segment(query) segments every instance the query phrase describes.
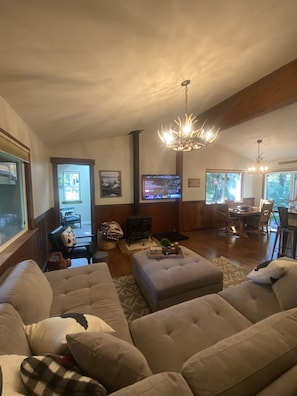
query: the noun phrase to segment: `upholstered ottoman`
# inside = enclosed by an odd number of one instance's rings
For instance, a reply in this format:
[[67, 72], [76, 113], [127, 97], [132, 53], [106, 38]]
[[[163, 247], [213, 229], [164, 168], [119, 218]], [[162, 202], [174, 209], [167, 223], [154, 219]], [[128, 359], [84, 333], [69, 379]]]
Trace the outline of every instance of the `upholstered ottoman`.
[[152, 310], [155, 311], [204, 295], [221, 291], [223, 287], [223, 273], [212, 263], [206, 259], [185, 247], [182, 247], [183, 258], [171, 257], [158, 259], [149, 257], [147, 250], [135, 253], [132, 257], [132, 271], [135, 279]]

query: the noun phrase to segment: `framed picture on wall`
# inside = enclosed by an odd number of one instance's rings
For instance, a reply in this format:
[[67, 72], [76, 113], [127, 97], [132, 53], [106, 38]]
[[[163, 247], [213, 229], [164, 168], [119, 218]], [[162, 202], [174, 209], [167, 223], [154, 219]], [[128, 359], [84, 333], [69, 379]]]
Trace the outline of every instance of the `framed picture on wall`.
[[198, 178], [189, 178], [188, 181], [188, 187], [200, 187], [200, 179]]
[[122, 194], [121, 189], [121, 171], [108, 171], [100, 170], [99, 173], [100, 190], [100, 194], [101, 198], [121, 197]]

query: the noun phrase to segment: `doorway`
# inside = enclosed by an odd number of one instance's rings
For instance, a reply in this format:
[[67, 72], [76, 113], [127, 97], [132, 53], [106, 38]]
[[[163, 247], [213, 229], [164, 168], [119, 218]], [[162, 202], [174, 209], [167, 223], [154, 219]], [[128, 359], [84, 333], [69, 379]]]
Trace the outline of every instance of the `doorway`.
[[61, 210], [65, 212], [65, 209], [69, 210], [76, 215], [80, 215], [80, 220], [70, 225], [75, 229], [75, 234], [78, 236], [88, 235], [93, 234], [94, 220], [93, 222], [94, 208], [94, 160], [87, 160], [63, 158], [51, 158], [51, 161], [53, 169], [53, 181], [55, 208], [56, 215], [60, 225], [61, 223]]

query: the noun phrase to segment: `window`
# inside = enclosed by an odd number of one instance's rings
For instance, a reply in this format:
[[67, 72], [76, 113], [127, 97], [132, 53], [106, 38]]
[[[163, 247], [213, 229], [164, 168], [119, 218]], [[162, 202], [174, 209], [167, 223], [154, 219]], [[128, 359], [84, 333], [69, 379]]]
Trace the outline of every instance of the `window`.
[[269, 173], [265, 175], [265, 199], [274, 199], [274, 208], [276, 209], [280, 206], [290, 207], [293, 203], [293, 202], [297, 203], [297, 171], [285, 171], [281, 172], [275, 172]]
[[242, 186], [243, 174], [242, 172], [226, 171], [222, 172], [217, 170], [212, 171], [208, 170], [206, 173], [206, 204], [225, 202], [223, 201], [227, 200], [241, 201], [242, 195]]
[[63, 174], [63, 180], [64, 198], [64, 202], [74, 202], [79, 201], [81, 200], [80, 193], [80, 176], [79, 172], [68, 171], [64, 171]]
[[20, 144], [9, 137], [4, 131], [0, 130], [0, 251], [2, 251], [13, 241], [24, 232], [28, 229], [27, 204], [25, 182], [25, 168], [28, 164], [29, 158], [29, 149], [27, 149]]

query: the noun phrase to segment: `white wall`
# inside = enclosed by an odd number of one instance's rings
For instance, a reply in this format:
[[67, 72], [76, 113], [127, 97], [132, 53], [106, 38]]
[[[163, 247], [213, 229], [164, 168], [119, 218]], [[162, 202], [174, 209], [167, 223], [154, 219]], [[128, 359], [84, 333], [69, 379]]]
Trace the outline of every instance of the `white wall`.
[[33, 193], [33, 203], [34, 217], [37, 217], [53, 206], [53, 195], [51, 179], [51, 176], [49, 160], [49, 150], [37, 136], [2, 97], [0, 97], [0, 127], [12, 136], [30, 148], [31, 158], [32, 183]]
[[[51, 147], [46, 147], [38, 137], [8, 104], [4, 99], [0, 97], [0, 127], [29, 147], [31, 151], [34, 215], [35, 217], [43, 213], [49, 208], [53, 206], [53, 200], [51, 166], [48, 157], [61, 157], [91, 159], [95, 160], [94, 176], [95, 174], [95, 205], [133, 203], [133, 160], [132, 156], [133, 150], [132, 146], [133, 140], [129, 132], [124, 136], [96, 140]], [[250, 164], [246, 159], [219, 146], [215, 142], [206, 148], [199, 151], [192, 151], [183, 155], [183, 201], [205, 200], [205, 175], [206, 169], [236, 170], [245, 170]], [[139, 135], [140, 155], [140, 174], [168, 173], [175, 174], [176, 170], [176, 153], [163, 147], [155, 131], [144, 131]], [[121, 170], [122, 196], [113, 198], [101, 198], [99, 186], [99, 170]], [[255, 197], [257, 203], [262, 196], [262, 176], [245, 175], [244, 190], [244, 197]], [[200, 187], [188, 188], [188, 178], [200, 178]]]

